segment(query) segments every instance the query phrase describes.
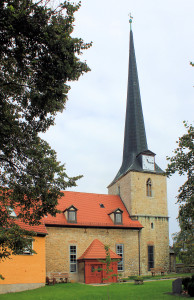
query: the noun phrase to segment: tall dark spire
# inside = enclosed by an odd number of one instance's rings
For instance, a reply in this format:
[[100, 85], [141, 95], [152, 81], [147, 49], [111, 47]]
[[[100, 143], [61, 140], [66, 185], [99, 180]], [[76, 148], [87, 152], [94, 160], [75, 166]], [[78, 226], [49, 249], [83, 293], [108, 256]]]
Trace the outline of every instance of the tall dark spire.
[[[134, 171], [147, 172], [146, 168], [143, 169], [142, 162], [140, 158], [140, 154], [155, 156], [155, 154], [148, 149], [142, 108], [138, 76], [136, 61], [133, 38], [133, 33], [131, 27], [132, 20], [133, 18], [130, 13], [130, 35], [129, 58], [128, 80], [127, 95], [127, 103], [126, 110], [125, 129], [124, 139], [123, 154], [123, 159], [122, 164], [119, 171], [116, 176], [112, 182], [109, 186], [115, 183], [115, 182], [129, 171]], [[159, 166], [155, 163], [153, 172], [158, 173], [163, 173]]]
[[140, 92], [136, 61], [134, 46], [132, 29], [130, 31], [130, 36], [129, 59], [128, 81], [127, 102], [126, 112], [125, 129], [124, 141], [123, 154], [123, 161], [120, 169], [113, 182], [117, 181], [120, 177], [130, 170], [138, 170], [138, 171], [142, 170], [140, 164], [137, 159], [136, 156], [140, 153], [144, 151], [148, 150], [145, 129], [144, 125], [144, 121], [142, 109]]
[[131, 165], [138, 154], [148, 149], [147, 146], [146, 134], [145, 131], [143, 114], [142, 110], [139, 83], [137, 69], [135, 54], [132, 29], [130, 32], [130, 39], [129, 62], [128, 80], [127, 103], [126, 111], [125, 130], [124, 142], [123, 157], [123, 162], [122, 167], [127, 170]]

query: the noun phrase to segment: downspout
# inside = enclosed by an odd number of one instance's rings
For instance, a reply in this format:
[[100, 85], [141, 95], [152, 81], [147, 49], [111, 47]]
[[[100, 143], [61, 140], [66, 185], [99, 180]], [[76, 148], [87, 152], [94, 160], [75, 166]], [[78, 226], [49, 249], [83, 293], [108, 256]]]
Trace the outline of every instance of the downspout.
[[84, 262], [84, 284], [86, 279], [85, 276], [85, 260]]
[[140, 249], [141, 251], [140, 244], [140, 230], [142, 229], [139, 229], [138, 234], [138, 248], [139, 252], [138, 250], [139, 254], [139, 277], [141, 274], [141, 269], [140, 265], [141, 259], [140, 260], [141, 256]]

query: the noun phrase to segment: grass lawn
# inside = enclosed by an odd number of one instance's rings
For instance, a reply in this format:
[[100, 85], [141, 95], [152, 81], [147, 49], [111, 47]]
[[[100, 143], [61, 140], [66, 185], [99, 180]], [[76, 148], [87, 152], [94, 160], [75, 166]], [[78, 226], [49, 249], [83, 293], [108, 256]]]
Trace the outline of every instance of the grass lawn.
[[103, 286], [95, 286], [87, 285], [76, 283], [57, 284], [53, 286], [48, 286], [34, 290], [23, 292], [0, 295], [0, 300], [83, 300], [103, 300], [108, 299], [108, 292], [109, 290], [110, 300], [118, 299], [121, 300], [125, 300], [129, 299], [138, 300], [146, 299], [150, 300], [167, 299], [175, 300], [181, 298], [178, 296], [168, 295], [167, 293], [172, 291], [172, 280], [158, 280], [156, 281], [144, 282], [144, 285], [135, 285], [132, 283], [117, 283], [109, 285]]

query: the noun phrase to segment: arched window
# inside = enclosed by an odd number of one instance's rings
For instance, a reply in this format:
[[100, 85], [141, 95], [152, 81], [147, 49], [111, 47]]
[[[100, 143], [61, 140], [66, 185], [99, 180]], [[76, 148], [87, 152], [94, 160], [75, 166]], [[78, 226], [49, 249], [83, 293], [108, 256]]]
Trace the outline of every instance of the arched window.
[[146, 195], [149, 197], [153, 196], [152, 195], [152, 183], [150, 178], [149, 178], [146, 183]]

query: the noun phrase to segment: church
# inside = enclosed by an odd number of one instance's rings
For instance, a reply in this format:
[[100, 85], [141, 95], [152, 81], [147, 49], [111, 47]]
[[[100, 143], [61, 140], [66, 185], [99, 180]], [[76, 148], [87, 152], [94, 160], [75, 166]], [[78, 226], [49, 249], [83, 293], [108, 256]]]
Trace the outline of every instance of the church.
[[101, 258], [98, 254], [98, 247], [93, 245], [93, 256], [89, 258], [83, 254], [96, 239], [105, 245], [122, 258], [118, 263], [117, 270], [123, 278], [131, 275], [150, 274], [150, 268], [157, 267], [162, 267], [167, 271], [169, 267], [169, 243], [166, 177], [155, 161], [155, 153], [148, 149], [142, 109], [132, 29], [130, 32], [129, 67], [128, 86], [123, 154], [123, 160], [120, 169], [108, 187], [108, 195], [71, 192], [64, 192], [64, 196], [59, 201], [59, 209], [64, 213], [53, 217], [49, 216], [44, 220], [48, 233], [46, 240], [46, 271], [48, 275], [54, 271], [69, 273], [71, 279], [76, 281], [87, 282], [87, 276], [92, 277], [89, 282], [102, 282], [92, 273], [86, 276], [87, 270], [87, 263], [91, 258], [94, 266]]
[[[34, 263], [29, 260], [28, 253], [19, 260], [20, 255], [5, 263], [9, 265], [9, 272], [3, 284], [8, 286], [22, 284], [27, 287], [38, 287], [45, 284], [45, 278], [54, 272], [68, 272], [70, 280], [86, 283], [103, 283], [103, 276], [101, 259], [105, 259], [104, 245], [108, 245], [110, 250], [110, 257], [116, 260], [112, 266], [113, 270], [122, 277], [151, 274], [150, 268], [159, 267], [169, 270], [169, 241], [166, 180], [164, 173], [155, 161], [155, 154], [148, 148], [143, 115], [137, 69], [132, 29], [130, 31], [129, 64], [127, 94], [127, 100], [122, 164], [112, 181], [108, 186], [108, 194], [83, 193], [68, 191], [64, 191], [64, 196], [60, 199], [57, 208], [62, 212], [53, 217], [49, 215], [42, 220], [42, 230], [37, 230], [40, 248], [36, 249], [36, 237], [34, 244], [34, 250], [38, 253], [29, 259], [36, 259], [42, 275], [36, 277], [36, 268], [33, 272], [33, 277], [25, 281], [30, 270], [24, 266]], [[24, 275], [19, 277], [18, 282], [14, 282], [13, 276], [9, 279], [14, 261], [18, 261], [14, 266], [23, 263]], [[22, 273], [19, 266], [13, 270]], [[1, 264], [3, 274], [4, 263]], [[41, 259], [38, 258], [41, 253]]]

